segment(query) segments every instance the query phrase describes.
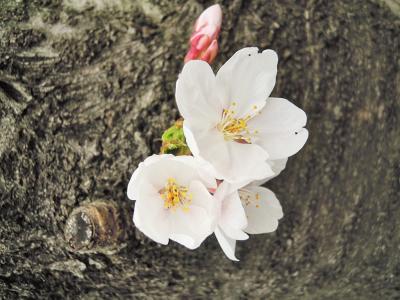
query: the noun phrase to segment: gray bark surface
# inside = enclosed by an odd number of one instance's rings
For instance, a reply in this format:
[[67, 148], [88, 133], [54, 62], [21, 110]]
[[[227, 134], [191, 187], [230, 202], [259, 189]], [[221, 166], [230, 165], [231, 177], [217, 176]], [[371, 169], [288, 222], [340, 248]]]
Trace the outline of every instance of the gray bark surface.
[[179, 245], [159, 246], [129, 226], [126, 240], [115, 252], [74, 253], [67, 248], [63, 234], [65, 223], [72, 210], [84, 203], [98, 200], [111, 201], [132, 212], [135, 204], [126, 198], [126, 187], [131, 174], [142, 159], [159, 151], [161, 134], [178, 116], [174, 98], [174, 85], [183, 63], [192, 24], [202, 9], [213, 3], [209, 1], [47, 0], [0, 0], [0, 299], [44, 298], [95, 299], [369, 299], [400, 299], [400, 54], [400, 6], [397, 0], [383, 1], [277, 1], [221, 1], [224, 17], [220, 41], [221, 50], [214, 65], [215, 70], [238, 49], [247, 46], [276, 49], [280, 57], [277, 82], [273, 95], [289, 99], [308, 113], [310, 138], [303, 150], [289, 161], [286, 171], [267, 185], [281, 200], [285, 215], [276, 233], [254, 236], [237, 246], [237, 254], [241, 261], [234, 263], [225, 258], [214, 237], [210, 237], [197, 251], [190, 251]]

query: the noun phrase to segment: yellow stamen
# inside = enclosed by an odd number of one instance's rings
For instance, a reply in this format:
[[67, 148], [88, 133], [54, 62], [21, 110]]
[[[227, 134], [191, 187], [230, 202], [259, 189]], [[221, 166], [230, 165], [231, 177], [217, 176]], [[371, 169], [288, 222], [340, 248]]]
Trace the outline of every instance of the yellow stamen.
[[229, 141], [233, 141], [241, 143], [251, 143], [254, 135], [258, 134], [258, 130], [251, 131], [248, 127], [248, 121], [252, 119], [256, 115], [260, 112], [257, 111], [257, 107], [255, 104], [252, 108], [256, 111], [254, 115], [246, 115], [245, 117], [239, 118], [236, 117], [236, 112], [231, 108], [236, 106], [238, 104], [233, 101], [228, 109], [223, 109], [222, 118], [220, 122], [216, 127], [220, 131], [224, 134], [225, 140]]
[[164, 201], [164, 208], [169, 209], [176, 211], [176, 208], [179, 207], [185, 212], [189, 212], [189, 206], [192, 201], [192, 194], [188, 193], [188, 188], [183, 186], [178, 185], [178, 184], [174, 178], [168, 178], [167, 182], [164, 188], [160, 191], [161, 197]]
[[244, 188], [243, 188], [239, 190], [239, 194], [242, 204], [246, 206], [253, 205], [257, 208], [261, 207], [260, 206], [260, 194], [258, 193], [255, 194], [248, 190]]

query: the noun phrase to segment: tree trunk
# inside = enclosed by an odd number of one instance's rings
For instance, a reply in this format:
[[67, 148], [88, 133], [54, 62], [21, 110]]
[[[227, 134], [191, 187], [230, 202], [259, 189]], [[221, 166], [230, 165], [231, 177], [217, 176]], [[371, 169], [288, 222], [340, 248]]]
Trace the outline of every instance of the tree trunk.
[[198, 250], [192, 252], [175, 243], [165, 246], [156, 244], [134, 229], [127, 220], [125, 238], [114, 251], [73, 252], [64, 240], [64, 228], [68, 217], [74, 208], [93, 201], [112, 201], [132, 214], [134, 203], [126, 198], [126, 187], [131, 174], [142, 159], [159, 151], [161, 134], [178, 116], [174, 95], [175, 82], [182, 67], [192, 24], [202, 10], [214, 2], [209, 1], [125, 0], [0, 0], [0, 299], [38, 298], [121, 299], [140, 298], [173, 299], [400, 299], [400, 71], [400, 4], [398, 0], [375, 1], [357, 0], [327, 1], [234, 0], [221, 2], [224, 15], [219, 55], [214, 65], [216, 69], [237, 50], [246, 46], [275, 49], [280, 57], [277, 82], [273, 95], [289, 99], [308, 113], [310, 138], [303, 150], [289, 161], [286, 170], [268, 185], [280, 198], [285, 214], [276, 233], [253, 236], [248, 241], [238, 244], [237, 252], [240, 262], [232, 262], [225, 258], [214, 237], [210, 237]]

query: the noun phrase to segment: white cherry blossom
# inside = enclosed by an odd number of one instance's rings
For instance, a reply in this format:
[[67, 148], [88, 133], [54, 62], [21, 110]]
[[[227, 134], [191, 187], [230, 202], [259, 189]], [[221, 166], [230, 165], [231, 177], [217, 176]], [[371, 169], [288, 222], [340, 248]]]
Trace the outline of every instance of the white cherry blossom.
[[179, 110], [184, 119], [184, 130], [187, 143], [193, 155], [206, 161], [213, 167], [216, 177], [235, 184], [242, 184], [275, 176], [268, 161], [282, 160], [298, 152], [304, 145], [308, 137], [308, 131], [304, 127], [307, 119], [306, 114], [302, 110], [283, 98], [273, 98], [269, 96], [275, 84], [278, 58], [274, 51], [268, 50], [259, 53], [257, 48], [245, 48], [235, 53], [220, 69], [215, 76], [210, 66], [205, 62], [197, 60], [189, 61], [184, 67], [177, 81], [176, 88], [176, 99]]
[[170, 239], [179, 243], [191, 249], [197, 248], [215, 229], [217, 213], [217, 203], [208, 190], [217, 188], [215, 177], [210, 175], [194, 157], [190, 156], [154, 155], [144, 160], [134, 172], [128, 185], [127, 193], [129, 198], [136, 201], [133, 219], [136, 227], [151, 239], [162, 244], [168, 244]]
[[218, 223], [215, 232], [216, 237], [222, 249], [228, 258], [232, 260], [237, 260], [235, 254], [236, 240], [244, 240], [248, 238], [248, 234], [254, 234], [269, 233], [275, 231], [278, 226], [278, 220], [283, 217], [282, 208], [278, 200], [273, 192], [266, 188], [253, 183], [237, 190], [230, 183], [223, 182], [218, 188], [214, 196], [220, 205], [220, 209]]

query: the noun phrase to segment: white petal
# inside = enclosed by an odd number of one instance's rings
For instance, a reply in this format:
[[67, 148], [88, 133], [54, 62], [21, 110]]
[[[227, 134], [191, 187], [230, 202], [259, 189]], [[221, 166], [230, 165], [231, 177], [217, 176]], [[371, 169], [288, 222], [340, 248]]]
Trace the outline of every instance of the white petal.
[[214, 231], [216, 224], [217, 208], [217, 204], [214, 198], [200, 181], [195, 180], [190, 184], [188, 192], [192, 195], [192, 202], [189, 206], [189, 211], [184, 211], [179, 208], [170, 213], [171, 231], [171, 239], [185, 246], [190, 249], [195, 249]]
[[184, 155], [185, 156], [174, 156], [174, 160], [183, 162], [188, 165], [192, 166], [197, 172], [199, 176], [199, 180], [208, 188], [216, 188], [217, 184], [213, 171], [208, 163], [196, 157]]
[[186, 212], [181, 209], [178, 209], [175, 211], [170, 212], [170, 218], [171, 230], [170, 239], [175, 241], [181, 244], [190, 249], [194, 249], [200, 246], [201, 243], [212, 233], [211, 226], [213, 221], [210, 217], [205, 209], [194, 205], [190, 205], [189, 211]]
[[228, 258], [234, 261], [238, 261], [238, 260], [235, 256], [235, 250], [236, 242], [235, 240], [228, 237], [217, 227], [215, 231], [215, 235], [223, 251]]
[[185, 120], [185, 136], [187, 140], [187, 143], [192, 153], [196, 156], [211, 164], [216, 171], [227, 168], [230, 165], [231, 161], [229, 154], [228, 146], [222, 134], [216, 128], [208, 129], [209, 130], [198, 129], [192, 126], [189, 128], [190, 125], [187, 125]]
[[255, 144], [243, 144], [231, 141], [226, 141], [222, 133], [215, 128], [204, 131], [193, 127], [187, 129], [188, 137], [188, 145], [196, 151], [193, 154], [207, 162], [213, 167], [215, 175], [218, 179], [223, 179], [232, 183], [243, 182], [244, 185], [254, 180], [261, 179], [274, 174], [269, 166], [266, 162], [268, 155], [261, 147]]
[[285, 169], [288, 159], [289, 158], [282, 158], [284, 159], [274, 160], [269, 160], [267, 161], [271, 166], [272, 169], [275, 174], [274, 173], [274, 177], [278, 175]]
[[193, 156], [198, 157], [199, 155], [199, 150], [194, 134], [189, 126], [187, 122], [184, 121], [183, 125], [183, 129], [186, 142]]
[[145, 186], [141, 189], [138, 200], [136, 201], [133, 219], [135, 226], [147, 236], [157, 242], [163, 244], [168, 244], [170, 227], [167, 213], [163, 206], [163, 201], [157, 191], [156, 192], [150, 184], [143, 183]]
[[179, 111], [186, 121], [192, 124], [196, 124], [204, 127], [211, 126], [215, 126], [219, 121], [223, 107], [222, 108], [218, 96], [215, 76], [209, 64], [203, 61], [197, 60], [193, 60], [186, 63], [176, 83], [176, 99]]
[[220, 81], [227, 85], [228, 85], [230, 81], [230, 77], [232, 74], [234, 69], [241, 60], [246, 57], [250, 54], [251, 55], [258, 53], [258, 48], [256, 47], [247, 47], [239, 50], [228, 60], [227, 60], [217, 73], [217, 78], [218, 76]]
[[171, 233], [170, 238], [172, 240], [188, 248], [189, 249], [193, 250], [199, 247], [201, 243], [198, 243], [192, 236], [184, 234], [176, 233]]
[[249, 127], [253, 130], [258, 130], [259, 134], [259, 138], [256, 142], [266, 150], [270, 156], [269, 159], [273, 160], [286, 158], [298, 152], [304, 145], [308, 137], [308, 133], [307, 129], [303, 128], [306, 124], [307, 118], [305, 112], [287, 100], [282, 98], [269, 98], [260, 115], [255, 117], [249, 121]]
[[250, 237], [241, 229], [235, 228], [230, 226], [225, 223], [220, 223], [219, 226], [226, 236], [235, 240], [246, 240]]
[[143, 170], [143, 165], [144, 164], [140, 163], [137, 168], [133, 173], [128, 184], [127, 191], [127, 195], [129, 199], [133, 200], [137, 200], [138, 198], [138, 193], [137, 193], [140, 186], [139, 181], [140, 181], [142, 177], [140, 175], [142, 174]]
[[166, 154], [160, 155], [154, 154], [146, 158], [143, 162], [144, 165], [147, 166], [151, 164], [155, 163], [162, 159], [169, 158], [173, 158], [174, 156], [170, 154]]
[[[205, 221], [200, 224], [198, 226], [202, 225], [207, 226], [204, 229], [206, 235], [210, 234], [214, 231], [215, 223], [217, 215], [217, 203], [215, 199], [201, 182], [197, 180], [191, 182], [189, 187], [189, 191], [192, 195], [192, 202], [191, 206], [194, 206], [202, 208], [207, 212], [207, 220], [203, 220]], [[200, 226], [199, 228], [200, 232], [204, 230], [200, 230]], [[206, 228], [208, 225], [208, 229]]]
[[[258, 180], [274, 174], [267, 162], [268, 154], [259, 146], [255, 144], [243, 144], [235, 142], [226, 142], [228, 146], [229, 163], [224, 166], [217, 169], [222, 179], [226, 180], [232, 184], [236, 184], [240, 182], [250, 182], [254, 180]], [[217, 158], [214, 156], [213, 164]], [[212, 158], [206, 158], [211, 161]]]
[[[177, 157], [170, 155], [162, 155], [162, 159], [155, 163], [146, 166], [146, 174], [148, 178], [147, 180], [155, 186], [159, 190], [163, 188], [167, 182], [169, 178], [173, 178], [177, 181], [179, 185], [184, 186], [188, 186], [192, 180], [199, 179], [198, 173], [195, 167], [193, 162], [194, 158], [188, 156], [182, 157]], [[192, 161], [190, 163], [184, 159], [186, 158]]]
[[198, 157], [195, 159], [198, 160], [198, 166], [197, 170], [205, 186], [209, 189], [216, 189], [217, 187], [217, 182], [215, 174], [215, 171], [211, 164]]
[[283, 217], [282, 208], [278, 200], [273, 192], [266, 188], [260, 187], [250, 186], [246, 187], [247, 193], [250, 197], [246, 202], [242, 195], [242, 201], [246, 203], [244, 203], [244, 207], [248, 220], [248, 225], [244, 232], [251, 234], [256, 234], [272, 232], [276, 230], [278, 226], [278, 220]]
[[258, 180], [251, 182], [251, 185], [256, 186], [260, 186], [272, 179], [276, 177], [285, 169], [288, 158], [283, 158], [285, 159], [273, 160], [267, 160], [267, 162], [271, 167], [271, 168], [274, 173], [274, 175], [266, 177], [265, 179], [259, 180]]
[[157, 162], [168, 157], [174, 157], [171, 155], [153, 155], [151, 156], [146, 158], [143, 162], [139, 163], [138, 168], [134, 171], [128, 184], [127, 193], [128, 198], [132, 200], [136, 200], [138, 197], [139, 190], [142, 185], [141, 184], [142, 180], [147, 180], [147, 171], [145, 167]]
[[[155, 164], [155, 167], [148, 168], [153, 164], [159, 162], [167, 158], [172, 158], [172, 155], [153, 155], [146, 158], [143, 162], [139, 163], [138, 167], [133, 173], [128, 185], [127, 193], [128, 197], [132, 200], [137, 200], [140, 189], [142, 186], [142, 182], [149, 182], [150, 178], [155, 176], [151, 176], [151, 172], [154, 168], [158, 169], [160, 165]], [[164, 173], [161, 167], [161, 174], [157, 172], [158, 176], [154, 178], [161, 181], [157, 184], [163, 185], [167, 177]]]
[[237, 190], [231, 192], [230, 190], [229, 183], [223, 182], [218, 188], [214, 195], [215, 199], [220, 202], [220, 209], [219, 226], [227, 236], [236, 240], [244, 240], [248, 238], [248, 235], [243, 232], [243, 229], [247, 227], [247, 218], [244, 210]]
[[265, 148], [271, 156], [271, 158], [278, 159], [291, 156], [297, 153], [303, 147], [307, 140], [309, 134], [307, 129], [302, 128], [294, 133], [278, 134], [279, 133], [269, 134], [265, 134], [263, 138], [268, 142], [263, 142], [263, 148]]
[[254, 112], [253, 107], [255, 104], [260, 109], [265, 103], [275, 84], [276, 79], [278, 58], [276, 53], [272, 50], [266, 50], [259, 54], [257, 48], [246, 48], [235, 53], [233, 57], [219, 70], [216, 77], [218, 86], [225, 88], [219, 91], [224, 93], [221, 98], [238, 104], [235, 108], [239, 117], [243, 117], [248, 114]]

